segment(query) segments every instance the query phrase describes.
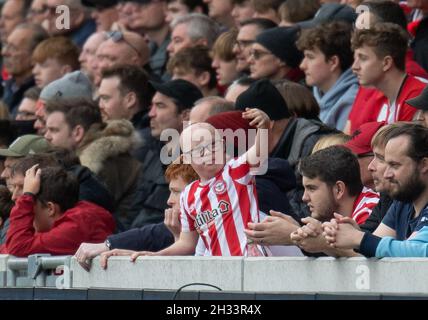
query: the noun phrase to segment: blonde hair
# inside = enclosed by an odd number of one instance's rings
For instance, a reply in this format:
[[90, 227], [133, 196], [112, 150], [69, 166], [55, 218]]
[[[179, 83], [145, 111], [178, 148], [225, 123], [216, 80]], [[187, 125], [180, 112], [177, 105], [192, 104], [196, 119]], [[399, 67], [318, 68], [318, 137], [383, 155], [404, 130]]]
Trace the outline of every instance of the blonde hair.
[[235, 44], [238, 33], [238, 29], [232, 29], [228, 31], [221, 34], [217, 39], [214, 44], [212, 50], [212, 54], [214, 58], [216, 56], [222, 60], [227, 62], [231, 61], [235, 59], [235, 53], [233, 52], [233, 48]]
[[331, 146], [342, 145], [349, 141], [352, 137], [343, 133], [338, 133], [336, 134], [332, 134], [321, 137], [314, 146], [312, 152], [313, 155], [316, 152]]

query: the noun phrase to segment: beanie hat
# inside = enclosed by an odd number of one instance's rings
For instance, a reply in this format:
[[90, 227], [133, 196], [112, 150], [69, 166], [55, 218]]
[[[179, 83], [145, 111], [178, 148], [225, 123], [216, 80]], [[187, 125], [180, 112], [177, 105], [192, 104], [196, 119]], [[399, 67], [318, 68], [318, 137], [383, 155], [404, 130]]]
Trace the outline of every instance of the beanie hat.
[[192, 83], [186, 80], [180, 79], [176, 79], [163, 83], [159, 83], [151, 81], [149, 82], [154, 89], [156, 91], [168, 97], [175, 99], [178, 104], [185, 109], [189, 109], [193, 107], [196, 101], [203, 98], [202, 92]]
[[256, 127], [251, 126], [248, 120], [242, 117], [243, 112], [241, 110], [237, 111], [232, 111], [222, 112], [211, 116], [205, 121], [213, 126], [217, 129], [225, 130], [226, 129], [230, 129], [233, 131], [240, 129], [248, 130], [251, 129], [256, 129]]
[[238, 148], [240, 143], [243, 141], [239, 141], [238, 136], [235, 136], [236, 131], [241, 129], [245, 131], [245, 150], [247, 150], [249, 146], [248, 144], [249, 132], [250, 129], [256, 129], [256, 127], [251, 126], [248, 120], [242, 117], [243, 112], [239, 110], [240, 111], [234, 111], [222, 112], [215, 115], [209, 117], [205, 122], [210, 124], [217, 129], [224, 130], [230, 129], [233, 132], [227, 131], [223, 131], [223, 137], [227, 140], [233, 138], [233, 147]]
[[255, 41], [270, 51], [274, 55], [282, 61], [286, 63], [289, 67], [294, 68], [298, 67], [300, 63], [303, 58], [302, 52], [297, 49], [296, 44], [297, 39], [298, 35], [300, 29], [295, 27], [279, 27], [270, 29], [264, 31], [257, 36]]
[[261, 79], [252, 84], [248, 89], [239, 95], [236, 101], [236, 109], [244, 111], [247, 108], [257, 108], [265, 112], [271, 120], [278, 120], [291, 117], [291, 113], [288, 109], [286, 102], [280, 93], [272, 83], [267, 79]]
[[89, 79], [85, 74], [80, 71], [75, 71], [65, 75], [61, 78], [50, 83], [42, 90], [40, 95], [40, 99], [46, 101], [50, 100], [54, 98], [66, 99], [71, 98], [85, 98], [92, 99], [92, 87], [91, 83]]

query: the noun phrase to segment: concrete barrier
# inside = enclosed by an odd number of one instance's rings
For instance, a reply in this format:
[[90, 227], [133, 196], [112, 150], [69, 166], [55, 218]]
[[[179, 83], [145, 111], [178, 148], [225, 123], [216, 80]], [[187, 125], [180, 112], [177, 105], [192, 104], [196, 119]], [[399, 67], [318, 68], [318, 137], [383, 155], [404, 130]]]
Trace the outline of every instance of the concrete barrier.
[[7, 263], [9, 256], [10, 255], [0, 255], [0, 288], [3, 287], [5, 287], [7, 283]]
[[[71, 263], [71, 268], [73, 271], [73, 288], [80, 288], [94, 287], [103, 288], [114, 288], [121, 289], [125, 288], [134, 289], [171, 289], [175, 290], [186, 284], [195, 283], [207, 283], [229, 291], [242, 291], [243, 258], [239, 257], [222, 258], [202, 257], [150, 257], [138, 258], [135, 263], [131, 263], [128, 257], [114, 257], [109, 260], [107, 270], [100, 269], [99, 258], [94, 259], [90, 272], [87, 272], [79, 266], [77, 262], [74, 258]], [[190, 290], [216, 290], [216, 289], [203, 286], [191, 286]]]
[[[87, 290], [87, 296], [101, 296], [102, 289], [114, 296], [116, 292], [133, 291], [135, 296], [150, 297], [151, 292], [157, 296], [163, 292], [170, 298], [177, 289], [190, 284], [204, 284], [217, 287], [224, 291], [236, 294], [256, 296], [281, 294], [306, 296], [311, 298], [344, 295], [359, 297], [402, 296], [419, 296], [428, 297], [428, 259], [418, 258], [401, 258], [369, 259], [358, 257], [349, 259], [294, 257], [249, 258], [235, 257], [226, 258], [216, 257], [140, 257], [135, 263], [131, 263], [128, 257], [113, 257], [109, 259], [107, 271], [100, 268], [99, 258], [94, 259], [90, 272], [85, 271], [73, 257], [47, 257], [38, 255], [24, 259], [0, 255], [0, 287], [17, 288], [22, 287], [67, 289], [82, 294], [82, 290]], [[216, 288], [203, 285], [192, 285], [184, 289], [189, 294], [200, 297], [215, 293]], [[58, 266], [65, 271], [62, 275], [52, 273]], [[206, 292], [204, 295], [195, 292]]]
[[[248, 258], [244, 263], [244, 281], [243, 290], [255, 292], [283, 292], [306, 293], [335, 293], [358, 294], [428, 294], [428, 282], [422, 279], [428, 279], [428, 259], [368, 259], [360, 257], [338, 259], [328, 257], [319, 259], [307, 258], [270, 258], [262, 260], [258, 258]], [[264, 271], [263, 277], [258, 276]]]

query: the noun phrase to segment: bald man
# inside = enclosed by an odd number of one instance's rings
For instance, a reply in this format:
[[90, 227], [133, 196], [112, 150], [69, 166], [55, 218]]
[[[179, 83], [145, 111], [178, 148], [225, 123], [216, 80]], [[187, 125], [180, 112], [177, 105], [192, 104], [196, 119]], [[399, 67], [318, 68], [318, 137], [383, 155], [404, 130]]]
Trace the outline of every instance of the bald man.
[[109, 34], [108, 39], [101, 43], [96, 52], [96, 58], [93, 62], [91, 67], [94, 69], [94, 85], [98, 87], [101, 80], [101, 74], [103, 70], [120, 64], [127, 65], [133, 65], [142, 67], [146, 66], [150, 58], [150, 51], [146, 41], [143, 37], [136, 33], [127, 31], [123, 32], [115, 31]]
[[81, 65], [81, 71], [85, 73], [92, 82], [94, 80], [97, 63], [96, 62], [96, 52], [98, 47], [106, 40], [106, 36], [104, 32], [97, 32], [90, 36], [87, 40], [84, 45], [81, 53], [79, 57], [80, 67]]

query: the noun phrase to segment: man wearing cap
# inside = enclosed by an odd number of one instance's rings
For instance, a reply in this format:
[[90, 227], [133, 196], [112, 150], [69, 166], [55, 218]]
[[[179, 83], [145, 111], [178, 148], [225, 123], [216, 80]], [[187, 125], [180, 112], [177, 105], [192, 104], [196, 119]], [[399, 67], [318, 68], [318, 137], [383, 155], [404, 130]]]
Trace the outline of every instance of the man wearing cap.
[[310, 154], [315, 143], [322, 135], [335, 132], [335, 130], [324, 126], [320, 123], [314, 120], [293, 117], [287, 108], [287, 103], [279, 92], [271, 82], [265, 78], [254, 83], [236, 99], [236, 109], [243, 110], [252, 106], [259, 108], [267, 114], [273, 122], [273, 127], [270, 133], [270, 138], [269, 150], [270, 156], [287, 159], [294, 168], [299, 159]]
[[257, 18], [253, 18], [242, 22], [237, 36], [236, 43], [233, 49], [234, 54], [235, 52], [237, 63], [236, 68], [238, 72], [248, 74], [250, 73], [250, 69], [249, 60], [251, 47], [255, 40], [258, 35], [265, 30], [273, 28], [278, 26], [274, 22], [268, 19]]
[[357, 17], [357, 15], [354, 9], [348, 5], [337, 3], [324, 3], [320, 8], [315, 15], [313, 19], [308, 20], [296, 23], [302, 28], [312, 28], [323, 23], [334, 21], [343, 21], [348, 23], [353, 24]]
[[95, 22], [97, 27], [96, 31], [107, 31], [111, 30], [112, 25], [118, 20], [118, 12], [116, 6], [118, 4], [118, 0], [82, 0], [82, 5], [94, 8], [92, 12], [91, 16]]
[[162, 132], [167, 129], [176, 129], [180, 134], [183, 129], [183, 121], [188, 121], [190, 110], [196, 101], [202, 98], [203, 96], [199, 89], [191, 83], [185, 80], [177, 79], [162, 84], [151, 82], [156, 92], [152, 100], [152, 104], [149, 114], [150, 119], [151, 137], [141, 149], [137, 153], [137, 158], [143, 163], [135, 197], [132, 205], [130, 214], [133, 218], [132, 227], [141, 227], [146, 224], [162, 222], [164, 218], [164, 211], [167, 207], [167, 201], [169, 194], [168, 185], [164, 178], [164, 172], [165, 168], [160, 159], [160, 153], [165, 144], [160, 139]]
[[252, 46], [249, 59], [250, 69], [250, 76], [255, 79], [265, 79], [275, 80], [286, 79], [297, 82], [302, 81], [304, 76], [302, 72], [298, 67], [303, 57], [302, 53], [296, 48], [296, 42], [299, 29], [294, 27], [277, 27], [265, 31], [257, 36], [255, 42]]
[[428, 87], [425, 87], [423, 91], [422, 91], [420, 95], [412, 99], [407, 100], [406, 103], [413, 107], [417, 109], [419, 109], [419, 111], [415, 119], [422, 122], [423, 125], [428, 128]]
[[[256, 107], [267, 113], [273, 124], [269, 134], [269, 156], [288, 160], [292, 168], [295, 169], [298, 162], [301, 158], [310, 155], [315, 144], [321, 136], [336, 132], [335, 130], [328, 127], [317, 121], [301, 118], [293, 117], [288, 109], [287, 104], [280, 93], [270, 81], [265, 78], [254, 83], [236, 99], [236, 107], [239, 111], [249, 107]], [[289, 192], [290, 203], [297, 215], [304, 217], [309, 215], [308, 208], [302, 203], [303, 188], [300, 182], [301, 178], [296, 169], [296, 175], [298, 183], [297, 188]]]
[[47, 140], [40, 136], [36, 135], [23, 135], [15, 140], [7, 149], [0, 149], [0, 157], [4, 157], [4, 169], [1, 174], [1, 178], [6, 180], [7, 185], [11, 176], [11, 168], [19, 159], [24, 157], [30, 154], [35, 154], [40, 153], [47, 152], [51, 147]]
[[92, 99], [92, 89], [90, 80], [82, 71], [75, 71], [67, 74], [61, 78], [50, 83], [42, 90], [36, 106], [36, 122], [34, 123], [34, 127], [39, 135], [44, 135], [46, 131], [45, 124], [46, 126], [45, 111], [45, 104], [49, 101], [55, 99], [64, 100], [62, 99], [81, 98]]

